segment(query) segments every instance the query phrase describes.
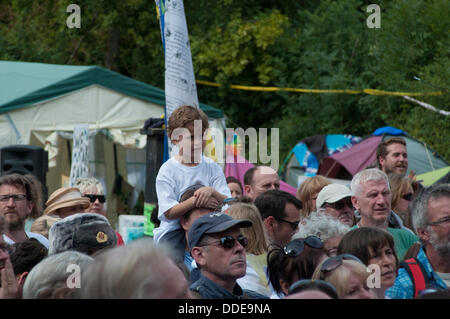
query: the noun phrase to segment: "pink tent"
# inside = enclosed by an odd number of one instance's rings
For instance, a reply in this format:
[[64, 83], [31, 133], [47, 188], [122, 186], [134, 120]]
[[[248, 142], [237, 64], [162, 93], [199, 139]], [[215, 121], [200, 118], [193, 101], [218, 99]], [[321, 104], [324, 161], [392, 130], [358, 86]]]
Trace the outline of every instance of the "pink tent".
[[[376, 162], [376, 150], [382, 139], [382, 136], [371, 136], [350, 148], [342, 152], [337, 153], [331, 156], [324, 158], [318, 169], [318, 174], [332, 178], [350, 178], [360, 171], [366, 168], [370, 164]], [[349, 174], [352, 176], [345, 176]]]
[[[249, 169], [255, 166], [244, 158], [238, 155], [234, 157], [228, 157], [225, 166], [225, 177], [231, 176], [235, 176], [234, 177], [241, 181], [242, 185], [244, 185], [244, 180], [243, 182], [245, 172]], [[296, 188], [288, 184], [283, 181], [281, 181], [280, 185], [280, 189], [289, 193], [295, 196], [297, 191]]]

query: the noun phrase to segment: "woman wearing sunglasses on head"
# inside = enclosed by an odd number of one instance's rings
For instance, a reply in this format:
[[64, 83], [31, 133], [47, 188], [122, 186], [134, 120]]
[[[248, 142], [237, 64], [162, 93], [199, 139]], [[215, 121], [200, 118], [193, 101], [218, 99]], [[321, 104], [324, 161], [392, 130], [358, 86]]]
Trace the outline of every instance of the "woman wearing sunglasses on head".
[[[90, 177], [88, 178], [78, 178], [75, 185], [80, 191], [83, 197], [88, 198], [90, 202], [90, 206], [84, 211], [87, 213], [96, 213], [101, 215], [107, 218], [106, 207], [106, 198], [103, 186], [99, 180], [95, 178]], [[118, 239], [117, 244], [119, 246], [124, 244], [123, 238], [118, 231], [116, 234]]]
[[367, 280], [370, 274], [366, 270], [366, 266], [355, 256], [344, 254], [331, 257], [321, 262], [316, 269], [312, 277], [313, 280], [323, 280], [332, 284], [336, 289], [339, 299], [376, 299], [373, 291], [368, 287]]
[[317, 236], [309, 236], [305, 238], [294, 239], [283, 248], [275, 248], [269, 251], [267, 258], [268, 268], [267, 270], [270, 283], [274, 292], [272, 293], [271, 298], [276, 299], [285, 297], [288, 293], [289, 287], [295, 282], [302, 279], [310, 279], [318, 264], [327, 257], [323, 242]]

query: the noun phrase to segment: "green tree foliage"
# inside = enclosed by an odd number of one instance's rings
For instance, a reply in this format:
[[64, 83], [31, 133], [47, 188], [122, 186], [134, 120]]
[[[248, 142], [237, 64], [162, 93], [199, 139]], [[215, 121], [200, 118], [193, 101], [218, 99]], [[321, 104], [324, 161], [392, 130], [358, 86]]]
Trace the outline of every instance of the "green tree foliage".
[[113, 1], [100, 0], [94, 1], [85, 0], [75, 1], [81, 7], [81, 28], [68, 29], [66, 21], [70, 14], [66, 12], [67, 6], [74, 2], [69, 0], [30, 1], [18, 0], [13, 0], [7, 3], [0, 3], [0, 59], [63, 64], [86, 65], [99, 65], [157, 86], [163, 87], [164, 54], [162, 50], [159, 26], [154, 2], [145, 0]]
[[[448, 30], [450, 30], [450, 7], [446, 0], [436, 0], [432, 1], [390, 1], [382, 20], [382, 32], [370, 33], [371, 52], [377, 62], [373, 67], [378, 86], [383, 87], [396, 91], [417, 92], [432, 91], [443, 91], [447, 93], [440, 96], [422, 96], [417, 99], [448, 111], [450, 104], [450, 97], [448, 93], [450, 74], [450, 62], [449, 57], [450, 39]], [[400, 128], [431, 146], [449, 161], [450, 157], [450, 119], [440, 114], [428, 110], [399, 98], [383, 99], [390, 104], [391, 113], [385, 115], [384, 121], [389, 125], [395, 126]], [[415, 80], [414, 76], [422, 80]]]
[[[364, 136], [385, 125], [395, 126], [418, 138], [450, 160], [450, 123], [449, 118], [395, 96], [376, 96], [361, 94], [318, 94], [283, 92], [256, 92], [229, 89], [229, 84], [319, 89], [374, 89], [405, 92], [444, 91], [444, 95], [414, 97], [441, 109], [449, 111], [450, 100], [448, 90], [450, 75], [449, 49], [450, 7], [447, 0], [395, 0], [389, 1], [367, 0], [306, 0], [302, 1], [250, 0], [184, 0], [196, 79], [220, 83], [220, 88], [197, 85], [200, 101], [222, 109], [227, 116], [229, 127], [280, 127], [280, 161], [297, 142], [307, 136], [332, 133], [343, 133]], [[81, 29], [69, 29], [66, 25], [68, 0], [29, 1], [23, 0], [0, 1], [0, 59], [78, 65], [100, 65], [155, 86], [164, 87], [164, 56], [154, 0], [119, 0], [75, 1], [81, 8]], [[365, 22], [369, 14], [365, 8], [373, 2], [381, 6], [381, 29], [369, 29]]]

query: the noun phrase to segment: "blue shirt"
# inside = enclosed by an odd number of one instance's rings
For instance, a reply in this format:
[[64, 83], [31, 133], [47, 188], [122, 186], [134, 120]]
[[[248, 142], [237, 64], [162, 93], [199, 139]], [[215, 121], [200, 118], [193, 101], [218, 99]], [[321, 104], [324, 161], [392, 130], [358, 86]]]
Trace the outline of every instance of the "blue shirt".
[[[404, 268], [400, 268], [396, 280], [394, 284], [391, 288], [387, 289], [385, 295], [393, 299], [413, 299], [415, 294], [414, 288], [413, 281]], [[447, 286], [443, 280], [436, 273], [433, 269], [430, 263], [422, 246], [418, 253], [417, 258], [424, 268], [429, 279], [431, 285], [438, 289], [447, 289]]]

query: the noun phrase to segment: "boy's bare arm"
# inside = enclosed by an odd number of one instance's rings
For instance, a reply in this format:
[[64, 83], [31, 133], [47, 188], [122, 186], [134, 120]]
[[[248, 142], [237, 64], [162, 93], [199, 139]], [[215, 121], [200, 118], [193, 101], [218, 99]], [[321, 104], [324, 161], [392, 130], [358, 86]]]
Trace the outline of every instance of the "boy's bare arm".
[[214, 189], [212, 190], [214, 191], [213, 194], [214, 198], [215, 198], [220, 202], [218, 203], [222, 203], [226, 198], [228, 198], [227, 196], [219, 192]]
[[177, 204], [168, 210], [164, 213], [166, 218], [170, 220], [176, 219], [181, 217], [182, 216], [187, 212], [195, 207], [194, 202], [196, 197], [192, 197], [187, 200]]
[[222, 203], [224, 199], [228, 197], [224, 195], [215, 190], [214, 188], [210, 187], [203, 187], [199, 189], [194, 193], [195, 202], [194, 200], [194, 205], [197, 207], [207, 207], [209, 201], [210, 203], [211, 199], [216, 199], [218, 203]]

